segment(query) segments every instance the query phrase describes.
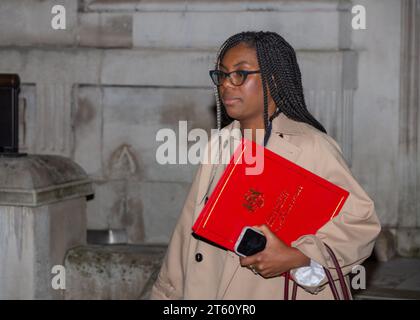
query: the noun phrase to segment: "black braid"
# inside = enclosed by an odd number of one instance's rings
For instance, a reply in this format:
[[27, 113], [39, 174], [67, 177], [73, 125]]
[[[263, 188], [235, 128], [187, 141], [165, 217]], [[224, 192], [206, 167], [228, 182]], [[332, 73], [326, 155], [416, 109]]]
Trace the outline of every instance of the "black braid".
[[[257, 57], [261, 72], [264, 98], [264, 122], [266, 130], [270, 121], [281, 112], [293, 120], [307, 123], [325, 133], [326, 131], [322, 124], [314, 118], [307, 108], [304, 97], [300, 70], [297, 62], [295, 50], [292, 47], [286, 40], [276, 33], [272, 32], [264, 32], [244, 32], [236, 34], [227, 39], [221, 47], [216, 62], [216, 69], [218, 69], [221, 61], [228, 50], [240, 43], [244, 43], [251, 47], [256, 49]], [[274, 114], [268, 119], [268, 99], [267, 84], [277, 108]], [[223, 105], [223, 110], [226, 113]]]
[[[267, 128], [269, 124], [268, 113], [268, 96], [266, 78], [264, 77], [262, 77], [263, 92], [264, 112], [264, 122], [265, 128]], [[261, 49], [259, 50], [257, 49], [257, 54], [258, 63], [260, 66], [263, 65], [263, 58], [261, 53]], [[257, 48], [260, 47], [262, 45], [258, 42], [257, 41], [256, 46]]]

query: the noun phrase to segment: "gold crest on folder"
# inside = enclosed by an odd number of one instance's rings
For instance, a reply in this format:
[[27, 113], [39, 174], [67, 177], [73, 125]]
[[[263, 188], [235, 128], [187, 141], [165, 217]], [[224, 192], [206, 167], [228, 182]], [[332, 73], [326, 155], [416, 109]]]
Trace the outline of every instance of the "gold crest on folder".
[[264, 205], [264, 195], [263, 193], [258, 191], [253, 188], [251, 188], [244, 194], [244, 198], [245, 202], [244, 201], [243, 206], [250, 212], [254, 212], [258, 209], [263, 207]]

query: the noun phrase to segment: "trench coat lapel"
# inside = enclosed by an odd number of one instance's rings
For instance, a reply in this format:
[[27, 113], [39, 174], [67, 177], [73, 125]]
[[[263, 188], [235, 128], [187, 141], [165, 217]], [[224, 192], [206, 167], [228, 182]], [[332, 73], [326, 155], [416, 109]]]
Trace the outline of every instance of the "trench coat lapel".
[[[226, 161], [226, 153], [222, 151], [222, 163], [219, 163], [219, 144], [218, 137], [216, 136], [210, 139], [208, 147], [206, 148], [202, 159], [203, 163], [203, 168], [200, 179], [200, 183], [198, 187], [197, 194], [198, 195], [197, 202], [197, 206], [203, 205], [206, 197], [211, 193], [211, 187], [214, 186], [224, 169]], [[233, 123], [226, 128], [222, 129], [221, 138], [222, 141], [220, 146], [223, 150], [226, 144], [227, 139], [231, 139], [230, 134], [233, 124]]]
[[272, 121], [272, 132], [270, 137], [267, 143], [266, 148], [287, 159], [295, 163], [297, 159], [301, 152], [301, 149], [297, 146], [289, 141], [292, 136], [300, 135], [304, 134], [300, 127], [302, 125], [297, 122], [289, 119], [282, 113]]

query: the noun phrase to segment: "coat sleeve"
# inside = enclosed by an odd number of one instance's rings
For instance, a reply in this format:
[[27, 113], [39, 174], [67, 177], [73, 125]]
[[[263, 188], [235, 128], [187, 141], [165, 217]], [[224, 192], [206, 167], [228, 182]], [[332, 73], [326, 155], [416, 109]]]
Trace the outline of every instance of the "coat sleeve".
[[[376, 214], [373, 202], [353, 177], [342, 156], [338, 146], [330, 137], [318, 137], [313, 145], [315, 173], [335, 184], [347, 190], [350, 194], [339, 214], [318, 230], [317, 234], [302, 236], [291, 244], [296, 248], [313, 260], [325, 267], [329, 268], [334, 279], [338, 279], [333, 263], [328, 254], [324, 245], [324, 242], [332, 249], [336, 256], [344, 274], [349, 274], [354, 266], [360, 264], [371, 255], [377, 236], [381, 229], [380, 223]], [[302, 286], [309, 292], [316, 293], [322, 290], [328, 279], [324, 279], [317, 287]], [[292, 277], [295, 270], [292, 270]]]
[[163, 300], [172, 299], [182, 299], [183, 295], [183, 287], [188, 247], [191, 239], [194, 212], [196, 204], [197, 192], [202, 169], [202, 165], [201, 164], [196, 173], [179, 219], [173, 233], [157, 279], [152, 288], [150, 299], [155, 300], [159, 299]]

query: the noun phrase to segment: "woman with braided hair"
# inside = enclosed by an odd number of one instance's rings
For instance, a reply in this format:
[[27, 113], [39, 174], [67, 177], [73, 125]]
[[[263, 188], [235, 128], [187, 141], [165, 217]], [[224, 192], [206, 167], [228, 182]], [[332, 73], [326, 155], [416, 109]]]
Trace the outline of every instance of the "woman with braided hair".
[[[337, 282], [338, 274], [332, 269], [333, 265], [327, 247], [333, 250], [348, 284], [348, 276], [353, 267], [361, 263], [371, 254], [380, 226], [372, 201], [353, 177], [342, 156], [340, 148], [334, 140], [326, 134], [326, 130], [307, 110], [303, 93], [301, 76], [294, 49], [278, 34], [271, 32], [242, 32], [231, 37], [222, 45], [217, 56], [215, 70], [209, 71], [215, 86], [217, 112], [218, 134], [209, 139], [208, 150], [215, 148], [219, 160], [201, 164], [196, 174], [180, 217], [173, 234], [158, 277], [152, 289], [151, 299], [286, 299], [294, 282], [298, 284], [294, 292], [297, 299], [333, 299], [333, 293], [327, 283], [324, 267], [331, 270], [333, 280]], [[252, 256], [241, 257], [193, 237], [191, 233], [191, 228], [225, 168], [226, 161], [221, 161], [232, 154], [232, 143], [226, 143], [228, 139], [238, 140], [243, 137], [248, 138], [310, 171], [349, 191], [350, 195], [339, 214], [318, 230], [315, 235], [304, 235], [288, 246], [273, 234], [266, 225], [258, 226], [268, 239], [264, 250]], [[234, 120], [227, 127], [221, 128], [222, 112]]]

